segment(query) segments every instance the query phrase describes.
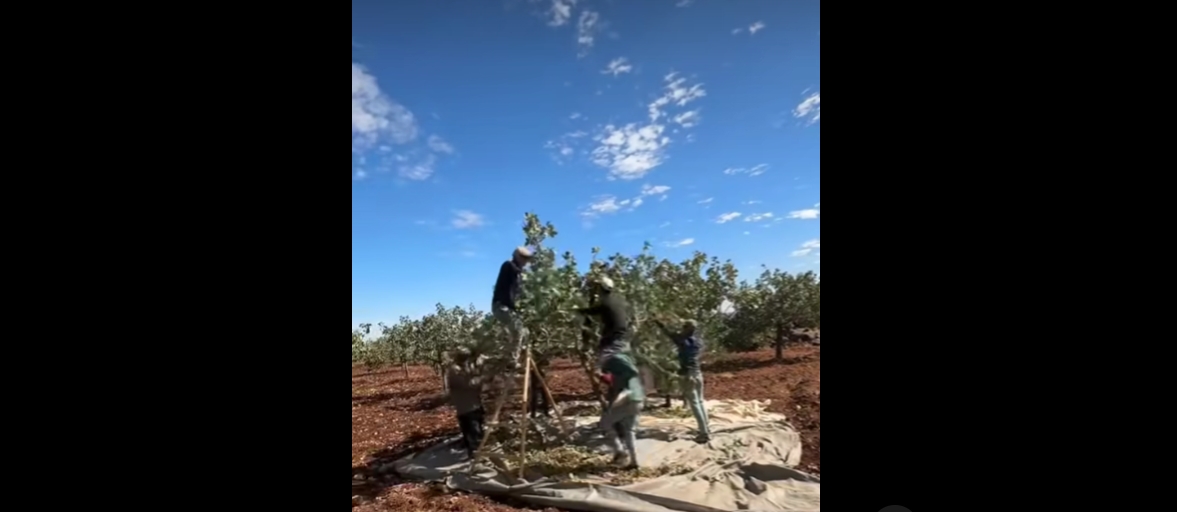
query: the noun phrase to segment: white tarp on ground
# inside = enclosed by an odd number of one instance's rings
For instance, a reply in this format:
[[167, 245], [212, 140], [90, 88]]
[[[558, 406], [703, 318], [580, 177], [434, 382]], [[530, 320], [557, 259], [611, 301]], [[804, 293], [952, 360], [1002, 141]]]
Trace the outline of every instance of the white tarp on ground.
[[[792, 469], [800, 460], [801, 446], [799, 435], [786, 424], [783, 416], [763, 411], [764, 404], [759, 402], [708, 400], [706, 404], [711, 418], [712, 440], [705, 445], [693, 441], [694, 420], [642, 417], [638, 429], [637, 458], [643, 467], [673, 465], [698, 468], [689, 473], [655, 478], [617, 487], [586, 477], [573, 481], [559, 481], [543, 478], [524, 480], [481, 465], [476, 473], [468, 473], [469, 464], [465, 453], [450, 441], [397, 461], [394, 467], [402, 476], [424, 480], [443, 481], [451, 488], [492, 495], [503, 495], [537, 505], [592, 512], [665, 512], [770, 511], [807, 512], [820, 510], [820, 482], [818, 478]], [[595, 430], [595, 418], [577, 418], [577, 434], [573, 441], [600, 450], [605, 450], [603, 435]]]

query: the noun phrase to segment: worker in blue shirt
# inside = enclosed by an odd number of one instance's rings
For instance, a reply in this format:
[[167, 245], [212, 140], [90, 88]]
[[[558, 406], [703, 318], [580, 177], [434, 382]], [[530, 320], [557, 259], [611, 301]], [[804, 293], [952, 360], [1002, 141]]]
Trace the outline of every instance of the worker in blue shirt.
[[682, 395], [696, 420], [699, 434], [698, 441], [704, 443], [710, 440], [709, 420], [703, 398], [704, 382], [699, 361], [703, 346], [702, 342], [696, 334], [697, 324], [692, 320], [682, 320], [682, 330], [676, 332], [669, 329], [659, 320], [654, 320], [655, 325], [677, 346], [679, 368], [678, 373]]

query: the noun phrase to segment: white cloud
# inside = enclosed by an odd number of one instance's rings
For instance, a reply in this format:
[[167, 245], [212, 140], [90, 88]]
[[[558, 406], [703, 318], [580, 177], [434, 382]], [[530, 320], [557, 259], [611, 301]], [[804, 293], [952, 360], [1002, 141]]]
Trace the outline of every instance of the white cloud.
[[[577, 57], [582, 58], [588, 55], [594, 45], [596, 36], [602, 29], [607, 28], [607, 22], [603, 21], [598, 12], [586, 8], [582, 8], [575, 24], [575, 38], [577, 46]], [[585, 3], [577, 0], [530, 0], [531, 3], [543, 3], [549, 6], [542, 12], [542, 16], [550, 27], [562, 27], [569, 24], [572, 20], [576, 6]], [[614, 38], [619, 37], [613, 32], [609, 32], [609, 36]], [[564, 85], [571, 85], [568, 81]]]
[[680, 0], [676, 3], [676, 7], [677, 7], [681, 8], [686, 7], [692, 4], [694, 0]]
[[544, 145], [545, 149], [551, 150], [551, 158], [559, 165], [563, 165], [574, 152], [574, 150], [571, 145], [563, 141], [547, 141]]
[[565, 164], [575, 153], [575, 148], [580, 139], [588, 135], [585, 131], [576, 131], [562, 135], [559, 139], [545, 142], [544, 147], [553, 151], [552, 158], [559, 164]]
[[667, 221], [659, 225], [659, 228], [663, 228], [667, 227], [671, 225], [671, 222]]
[[807, 220], [818, 219], [820, 215], [820, 203], [816, 203], [813, 208], [791, 211], [788, 215], [788, 219], [798, 219]]
[[750, 232], [748, 231], [744, 231], [743, 234], [746, 235], [750, 235]]
[[599, 14], [593, 11], [586, 10], [582, 11], [577, 26], [577, 34], [578, 56], [582, 57], [588, 54], [592, 47], [595, 41], [595, 34], [598, 30]]
[[570, 115], [569, 120], [574, 120], [579, 119], [583, 115], [578, 112], [574, 112], [574, 113]]
[[729, 212], [731, 213], [726, 213], [719, 216], [716, 221], [717, 223], [722, 224], [734, 220], [742, 215], [740, 212]]
[[663, 95], [656, 99], [648, 106], [648, 110], [651, 122], [656, 122], [662, 117], [666, 115], [665, 108], [671, 105], [682, 107], [707, 95], [702, 83], [687, 86], [687, 79], [678, 76], [675, 71], [663, 77], [665, 82]]
[[[756, 21], [747, 27], [746, 31], [747, 30], [751, 36], [752, 35], [766, 27], [764, 23], [760, 21]], [[743, 32], [746, 28], [741, 27], [740, 28], [736, 28], [731, 31], [732, 35], [737, 35]]]
[[551, 5], [547, 11], [545, 11], [545, 15], [548, 19], [548, 25], [555, 27], [561, 26], [567, 24], [570, 19], [572, 14], [572, 10], [575, 5], [577, 0], [551, 0]]
[[753, 205], [762, 203], [762, 201], [758, 200], [750, 200], [742, 203], [742, 204], [747, 205]]
[[671, 247], [680, 247], [693, 244], [696, 240], [692, 238], [686, 238], [676, 242], [667, 244]]
[[589, 218], [617, 213], [623, 210], [631, 211], [640, 206], [643, 202], [641, 197], [630, 199], [618, 200], [613, 196], [603, 196], [597, 201], [589, 205], [586, 209], [581, 212], [582, 216]]
[[[609, 170], [609, 179], [631, 180], [641, 178], [665, 161], [665, 152], [672, 139], [666, 134], [665, 125], [658, 121], [666, 116], [668, 106], [683, 107], [707, 94], [701, 84], [687, 85], [687, 79], [678, 77], [676, 73], [671, 73], [664, 77], [664, 93], [647, 106], [650, 120], [647, 124], [631, 123], [620, 126], [609, 124], [595, 138], [599, 145], [592, 151], [592, 162]], [[680, 114], [673, 119], [685, 128], [694, 127], [699, 121], [697, 110]]]
[[588, 215], [607, 214], [614, 213], [620, 210], [621, 206], [617, 202], [616, 198], [611, 196], [607, 196], [597, 202], [592, 203], [584, 213]]
[[805, 220], [818, 219], [820, 214], [820, 209], [804, 209], [802, 210], [793, 211], [788, 214], [788, 218], [793, 219], [803, 219]]
[[[402, 163], [397, 170], [400, 176], [407, 179], [419, 181], [428, 179], [435, 172], [436, 157], [432, 154], [428, 154], [425, 158], [414, 163]], [[397, 155], [396, 160], [402, 162], [408, 162], [408, 158], [402, 155]]]
[[354, 179], [358, 181], [358, 180], [362, 180], [367, 177], [367, 172], [362, 169], [356, 169], [354, 175]]
[[644, 197], [659, 196], [663, 199], [667, 197], [666, 193], [672, 188], [664, 185], [653, 185], [645, 184], [641, 188], [638, 196], [629, 199], [619, 200], [614, 196], [610, 195], [602, 196], [595, 202], [590, 204], [581, 214], [586, 217], [595, 217], [601, 215], [617, 213], [623, 210], [632, 211], [644, 203]]
[[805, 242], [800, 246], [801, 248], [792, 252], [792, 256], [799, 257], [807, 256], [815, 250], [820, 248], [820, 239], [814, 239]]
[[429, 147], [434, 151], [448, 154], [453, 153], [454, 149], [452, 146], [440, 137], [436, 135], [431, 135], [427, 142]]
[[671, 187], [663, 185], [652, 186], [648, 184], [642, 186], [641, 192], [641, 196], [662, 195], [664, 198], [666, 193], [671, 189]]
[[707, 204], [712, 202], [714, 198], [712, 197], [710, 198], [708, 198], [698, 201], [698, 204]]
[[406, 108], [388, 97], [379, 88], [376, 79], [359, 64], [352, 62], [352, 122], [353, 150], [365, 149], [383, 140], [387, 139], [397, 144], [405, 144], [415, 139], [419, 133], [414, 115]]
[[484, 225], [485, 221], [483, 216], [468, 210], [461, 210], [454, 212], [455, 217], [451, 222], [452, 226], [459, 229], [464, 229], [480, 227]]
[[765, 213], [751, 214], [743, 219], [747, 222], [758, 222], [763, 220], [767, 220], [773, 218], [773, 212], [767, 212]]
[[690, 111], [684, 112], [675, 116], [673, 119], [674, 122], [685, 128], [691, 128], [697, 125], [701, 121], [701, 117], [697, 109]]
[[663, 135], [664, 127], [658, 124], [640, 126], [636, 123], [631, 123], [624, 126], [607, 125], [595, 139], [599, 144], [592, 152], [592, 158], [594, 163], [609, 170], [609, 178], [626, 180], [639, 179], [655, 168], [663, 163], [665, 147], [669, 144], [669, 138]]
[[611, 61], [601, 73], [604, 74], [611, 74], [615, 77], [620, 74], [628, 73], [632, 71], [633, 67], [632, 65], [628, 63], [626, 57], [620, 57]]
[[[407, 145], [418, 139], [419, 130], [415, 116], [408, 109], [394, 101], [381, 91], [375, 78], [362, 65], [352, 62], [352, 101], [353, 105], [352, 122], [352, 150], [354, 155], [360, 155], [361, 166], [370, 159], [369, 167], [379, 172], [389, 172], [396, 169], [401, 177], [412, 180], [426, 180], [435, 172], [437, 157], [416, 143], [406, 152], [396, 152], [393, 147]], [[424, 144], [430, 151], [441, 153], [453, 153], [454, 147], [436, 135], [430, 135]], [[364, 176], [368, 176], [368, 170], [364, 168]], [[375, 152], [365, 154], [371, 149]]]
[[802, 119], [808, 119], [808, 124], [813, 124], [819, 122], [820, 118], [820, 92], [816, 92], [803, 100], [793, 111], [794, 117]]
[[736, 175], [745, 174], [751, 177], [757, 176], [765, 173], [769, 169], [769, 165], [765, 164], [759, 164], [750, 168], [728, 168], [723, 171], [724, 174], [729, 175]]

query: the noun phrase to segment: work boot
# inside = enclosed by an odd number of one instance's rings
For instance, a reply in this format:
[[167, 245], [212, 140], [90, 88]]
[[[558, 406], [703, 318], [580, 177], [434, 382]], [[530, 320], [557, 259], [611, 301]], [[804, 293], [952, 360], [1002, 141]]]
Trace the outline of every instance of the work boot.
[[621, 470], [634, 470], [638, 469], [638, 465], [636, 461], [626, 455], [623, 460], [619, 465]]
[[637, 469], [638, 465], [627, 453], [616, 453], [612, 460], [612, 464], [623, 470]]

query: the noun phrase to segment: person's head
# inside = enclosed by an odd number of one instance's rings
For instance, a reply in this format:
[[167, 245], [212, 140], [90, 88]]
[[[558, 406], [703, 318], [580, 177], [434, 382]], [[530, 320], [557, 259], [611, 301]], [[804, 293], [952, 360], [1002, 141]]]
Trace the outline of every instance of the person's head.
[[611, 278], [602, 275], [595, 278], [593, 283], [595, 288], [599, 293], [604, 294], [611, 292], [614, 288], [614, 283]]
[[465, 347], [458, 347], [451, 352], [451, 359], [454, 364], [461, 365], [468, 363], [471, 357], [471, 351]]
[[532, 260], [532, 253], [526, 246], [519, 246], [514, 250], [512, 260], [513, 258], [514, 263], [520, 267], [526, 266]]
[[687, 319], [682, 321], [683, 334], [689, 336], [694, 334], [697, 328], [697, 325], [695, 321], [690, 319]]

